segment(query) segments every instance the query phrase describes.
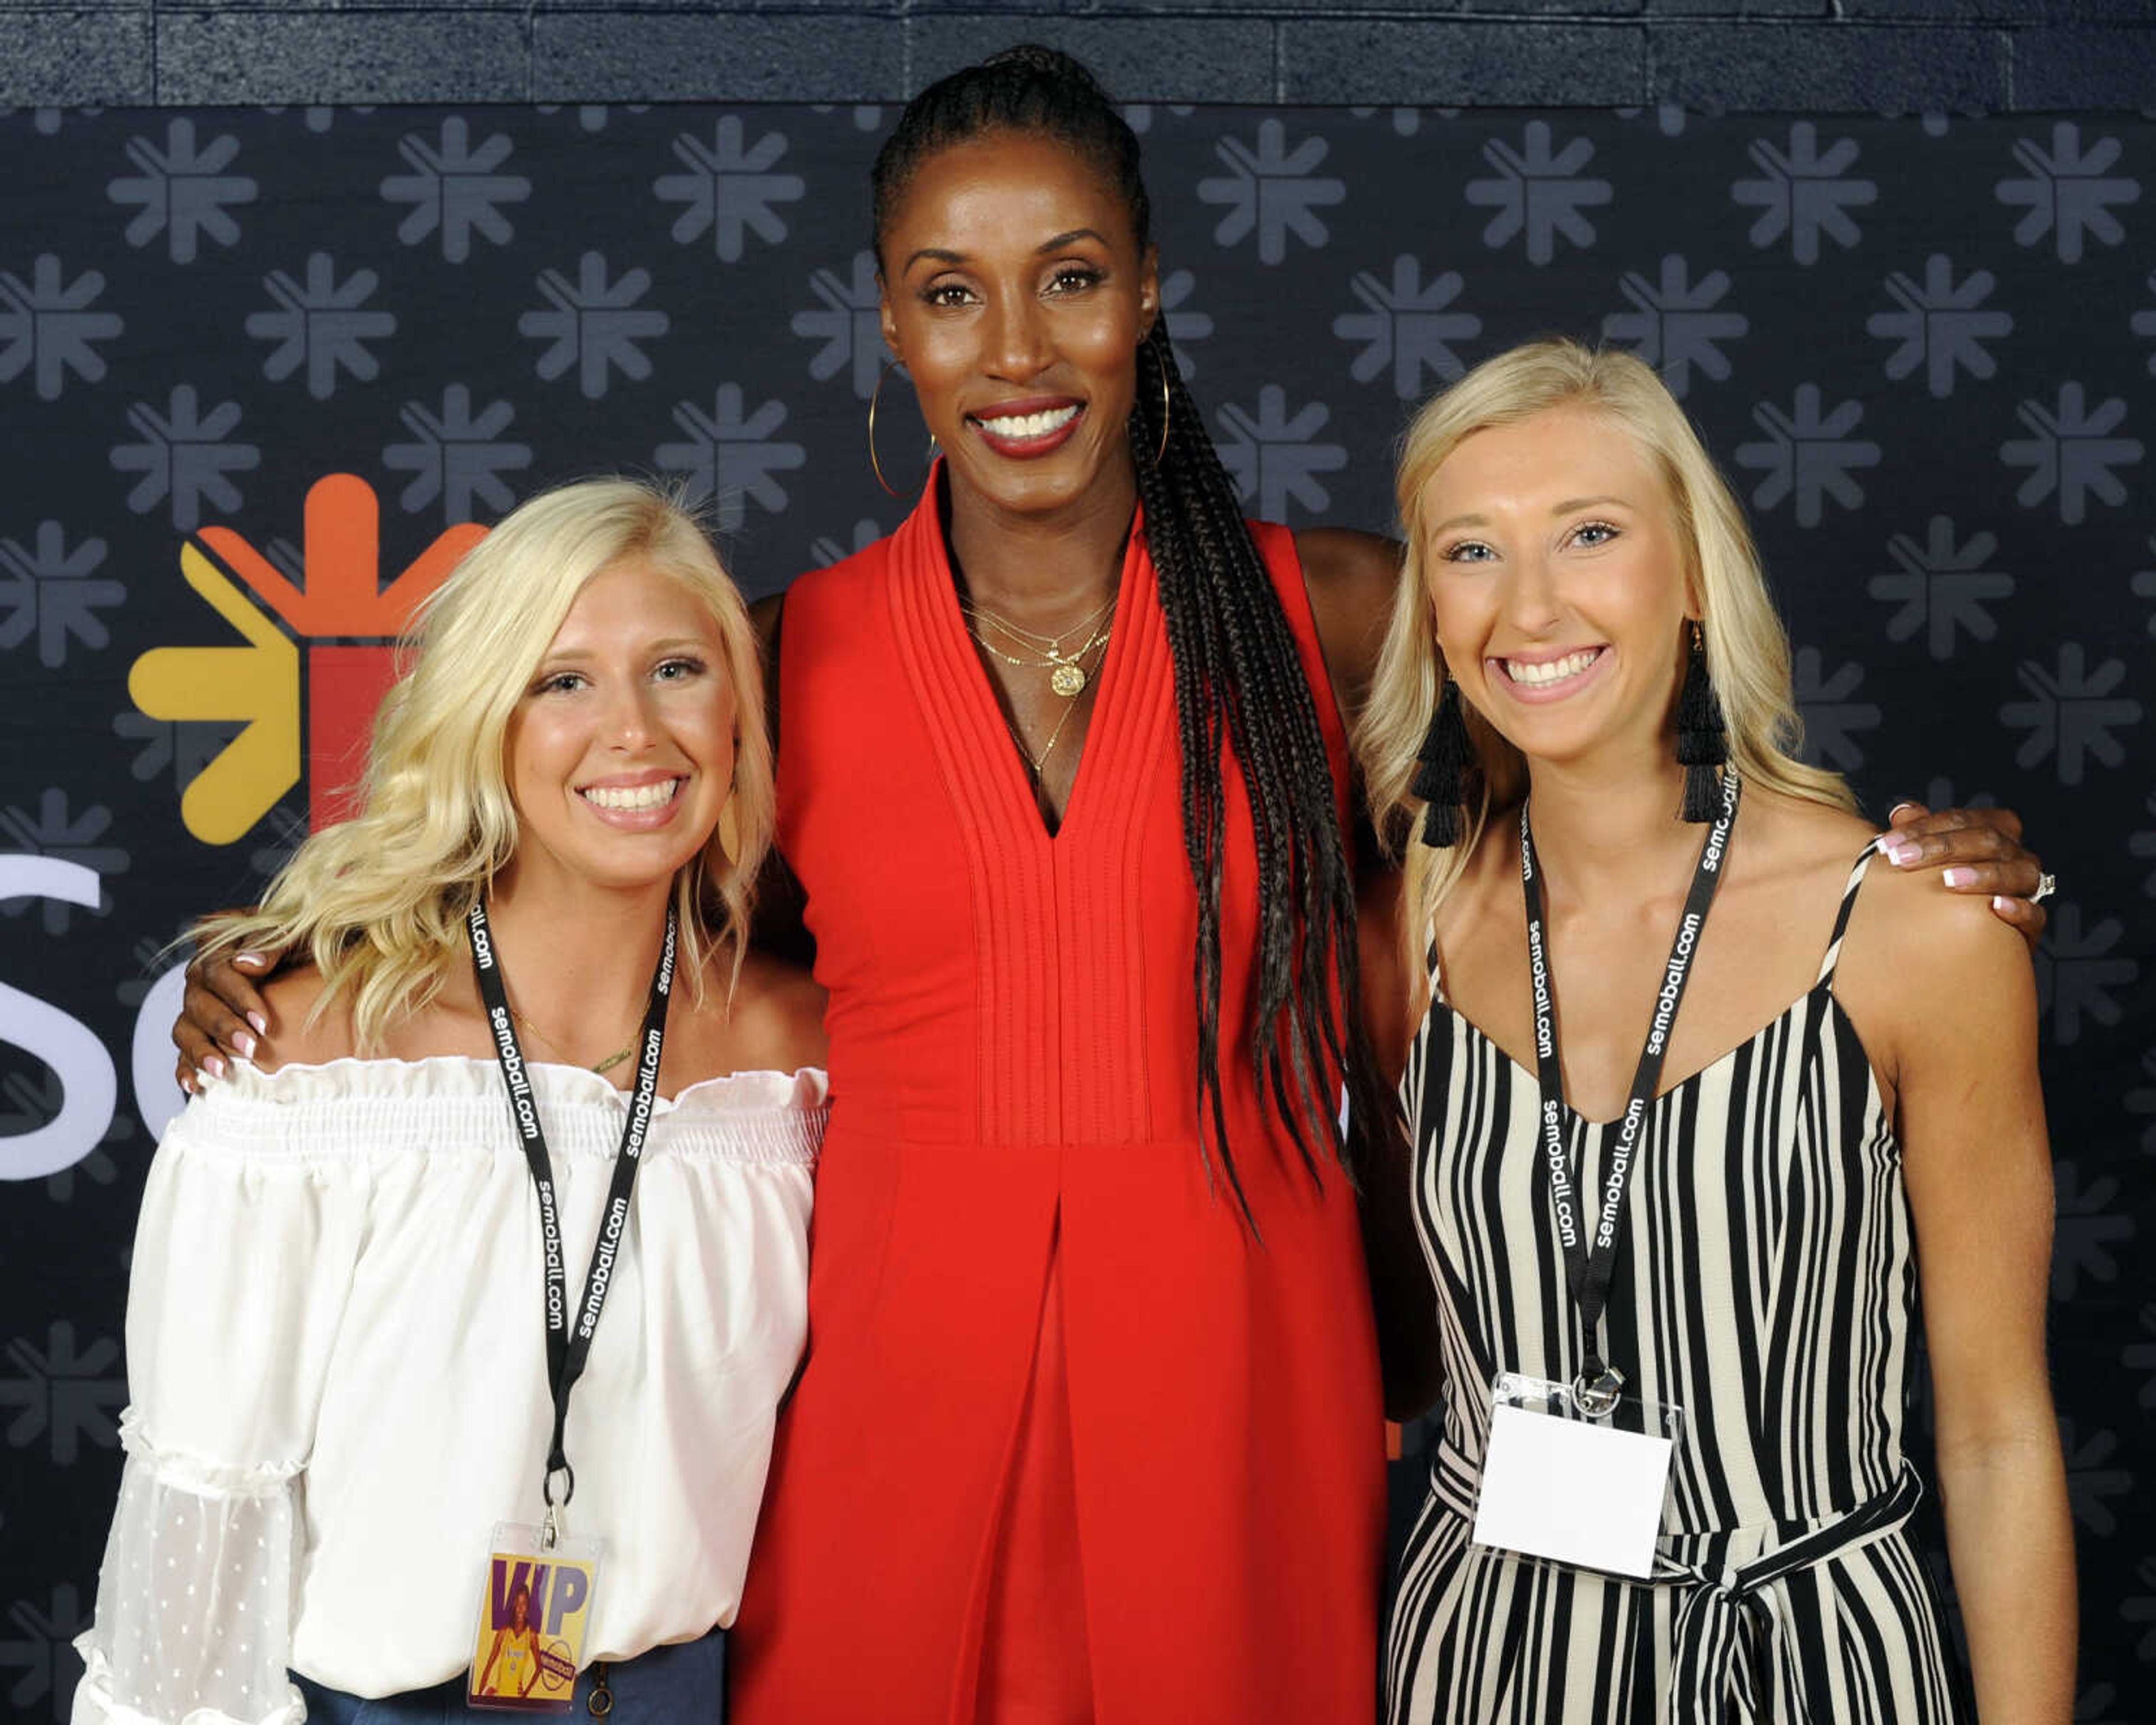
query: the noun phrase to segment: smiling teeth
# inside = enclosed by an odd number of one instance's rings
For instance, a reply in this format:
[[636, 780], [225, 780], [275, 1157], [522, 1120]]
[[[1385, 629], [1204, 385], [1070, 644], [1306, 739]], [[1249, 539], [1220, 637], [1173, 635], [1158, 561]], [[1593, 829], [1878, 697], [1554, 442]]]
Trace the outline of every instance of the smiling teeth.
[[638, 787], [626, 788], [595, 786], [584, 789], [580, 794], [598, 807], [615, 811], [644, 810], [663, 806], [672, 799], [679, 787], [680, 780], [670, 779]]
[[1545, 686], [1577, 675], [1587, 669], [1599, 655], [1599, 649], [1584, 649], [1556, 660], [1532, 664], [1507, 660], [1504, 663], [1507, 675], [1517, 683], [1531, 686]]
[[1072, 405], [1022, 416], [980, 418], [979, 422], [983, 429], [1003, 439], [1023, 439], [1043, 437], [1070, 423], [1079, 413], [1078, 405]]

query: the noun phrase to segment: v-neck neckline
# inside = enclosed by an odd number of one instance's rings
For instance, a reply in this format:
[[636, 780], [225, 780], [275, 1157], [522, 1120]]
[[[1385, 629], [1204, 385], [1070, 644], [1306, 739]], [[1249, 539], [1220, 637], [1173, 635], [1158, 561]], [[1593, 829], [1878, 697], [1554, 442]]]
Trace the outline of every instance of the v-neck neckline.
[[1079, 762], [1060, 819], [1051, 829], [1035, 790], [1035, 779], [965, 622], [932, 477], [921, 525], [932, 539], [930, 606], [948, 644], [964, 663], [959, 674], [986, 735], [1000, 739], [996, 779], [1015, 819], [1049, 847], [1070, 845], [1074, 828], [1097, 797], [1089, 789], [1098, 773], [1096, 761], [1130, 706], [1126, 691], [1137, 636], [1150, 620], [1137, 575], [1138, 561], [1144, 556], [1142, 506], [1134, 510], [1117, 575], [1113, 628], [1096, 675], [1093, 709], [1079, 745]]
[[[1829, 1012], [1862, 1049], [1861, 1039], [1833, 991], [1830, 978], [1822, 978], [1743, 1040], [1729, 1046], [1681, 1079], [1658, 1090], [1647, 1106], [1657, 1115], [1772, 1035], [1784, 1029], [1819, 995], [1825, 993]], [[1431, 1011], [1442, 1011], [1467, 1034], [1509, 1066], [1529, 1094], [1539, 1096], [1538, 1074], [1449, 1000], [1440, 996], [1430, 1002]], [[1602, 1138], [1620, 1125], [1624, 1115], [1600, 1121], [1578, 1110], [1568, 1100], [1563, 1105], [1566, 1120]], [[1883, 1110], [1884, 1096], [1866, 1050], [1866, 1063], [1869, 1095]]]

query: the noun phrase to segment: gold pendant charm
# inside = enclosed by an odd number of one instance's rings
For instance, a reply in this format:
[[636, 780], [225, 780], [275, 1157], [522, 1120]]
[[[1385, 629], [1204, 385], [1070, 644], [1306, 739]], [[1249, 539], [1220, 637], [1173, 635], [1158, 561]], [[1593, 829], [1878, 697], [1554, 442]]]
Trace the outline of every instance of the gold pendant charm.
[[590, 1070], [596, 1074], [603, 1075], [615, 1066], [629, 1060], [634, 1052], [633, 1047], [615, 1052], [593, 1065]]
[[1086, 685], [1086, 676], [1082, 669], [1075, 663], [1065, 661], [1058, 663], [1051, 674], [1050, 686], [1055, 694], [1066, 699], [1072, 699], [1082, 692]]

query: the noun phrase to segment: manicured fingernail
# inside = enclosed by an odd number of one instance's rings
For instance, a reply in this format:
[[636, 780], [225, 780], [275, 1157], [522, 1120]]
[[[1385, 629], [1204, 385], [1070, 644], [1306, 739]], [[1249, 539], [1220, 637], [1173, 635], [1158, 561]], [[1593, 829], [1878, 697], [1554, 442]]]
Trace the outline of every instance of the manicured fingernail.
[[1994, 895], [1990, 900], [1991, 906], [1994, 911], [2002, 914], [2010, 914], [2015, 907], [2016, 901], [2009, 896], [2002, 895]]
[[268, 1028], [265, 1016], [259, 1012], [250, 1012], [246, 1014], [247, 1019], [259, 1034], [266, 1034]]
[[1912, 841], [1901, 840], [1890, 840], [1882, 846], [1883, 852], [1892, 865], [1905, 865], [1915, 860], [1918, 855], [1919, 846]]
[[251, 952], [237, 954], [234, 961], [235, 965], [254, 969], [264, 968], [266, 962], [263, 955]]
[[1973, 884], [1975, 879], [1975, 872], [1973, 869], [1963, 867], [1949, 867], [1943, 871], [1943, 881], [1948, 887], [1954, 888]]
[[1896, 803], [1889, 811], [1890, 823], [1894, 816], [1899, 814], [1902, 809], [1917, 806], [1912, 800], [1905, 798]]
[[233, 1040], [233, 1045], [235, 1050], [242, 1058], [251, 1058], [257, 1045], [255, 1037], [241, 1031], [235, 1034]]
[[209, 1078], [220, 1079], [226, 1075], [226, 1064], [220, 1055], [212, 1055], [203, 1060], [201, 1069]]

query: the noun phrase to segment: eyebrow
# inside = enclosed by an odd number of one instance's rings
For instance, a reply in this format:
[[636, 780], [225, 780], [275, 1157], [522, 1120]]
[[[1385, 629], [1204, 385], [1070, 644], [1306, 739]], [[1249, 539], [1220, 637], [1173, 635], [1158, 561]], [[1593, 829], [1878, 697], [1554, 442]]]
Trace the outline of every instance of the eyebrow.
[[[708, 650], [708, 644], [698, 636], [689, 635], [667, 638], [645, 644], [645, 651], [656, 655], [670, 653], [686, 649], [701, 651]], [[542, 665], [588, 660], [598, 656], [595, 649], [572, 646], [567, 648], [552, 648], [542, 656]]]
[[[1614, 495], [1603, 495], [1563, 500], [1552, 506], [1548, 514], [1554, 517], [1594, 506], [1614, 506], [1628, 508], [1632, 506], [1625, 498]], [[1433, 535], [1461, 526], [1480, 526], [1488, 525], [1488, 518], [1480, 514], [1472, 512], [1450, 517], [1426, 530]]]
[[[1036, 256], [1044, 256], [1065, 249], [1079, 240], [1090, 239], [1103, 245], [1109, 244], [1105, 236], [1089, 227], [1081, 227], [1054, 235], [1036, 248]], [[925, 259], [947, 265], [959, 265], [969, 261], [968, 254], [944, 248], [924, 247], [911, 254], [906, 261], [904, 270], [910, 271], [915, 264]]]

